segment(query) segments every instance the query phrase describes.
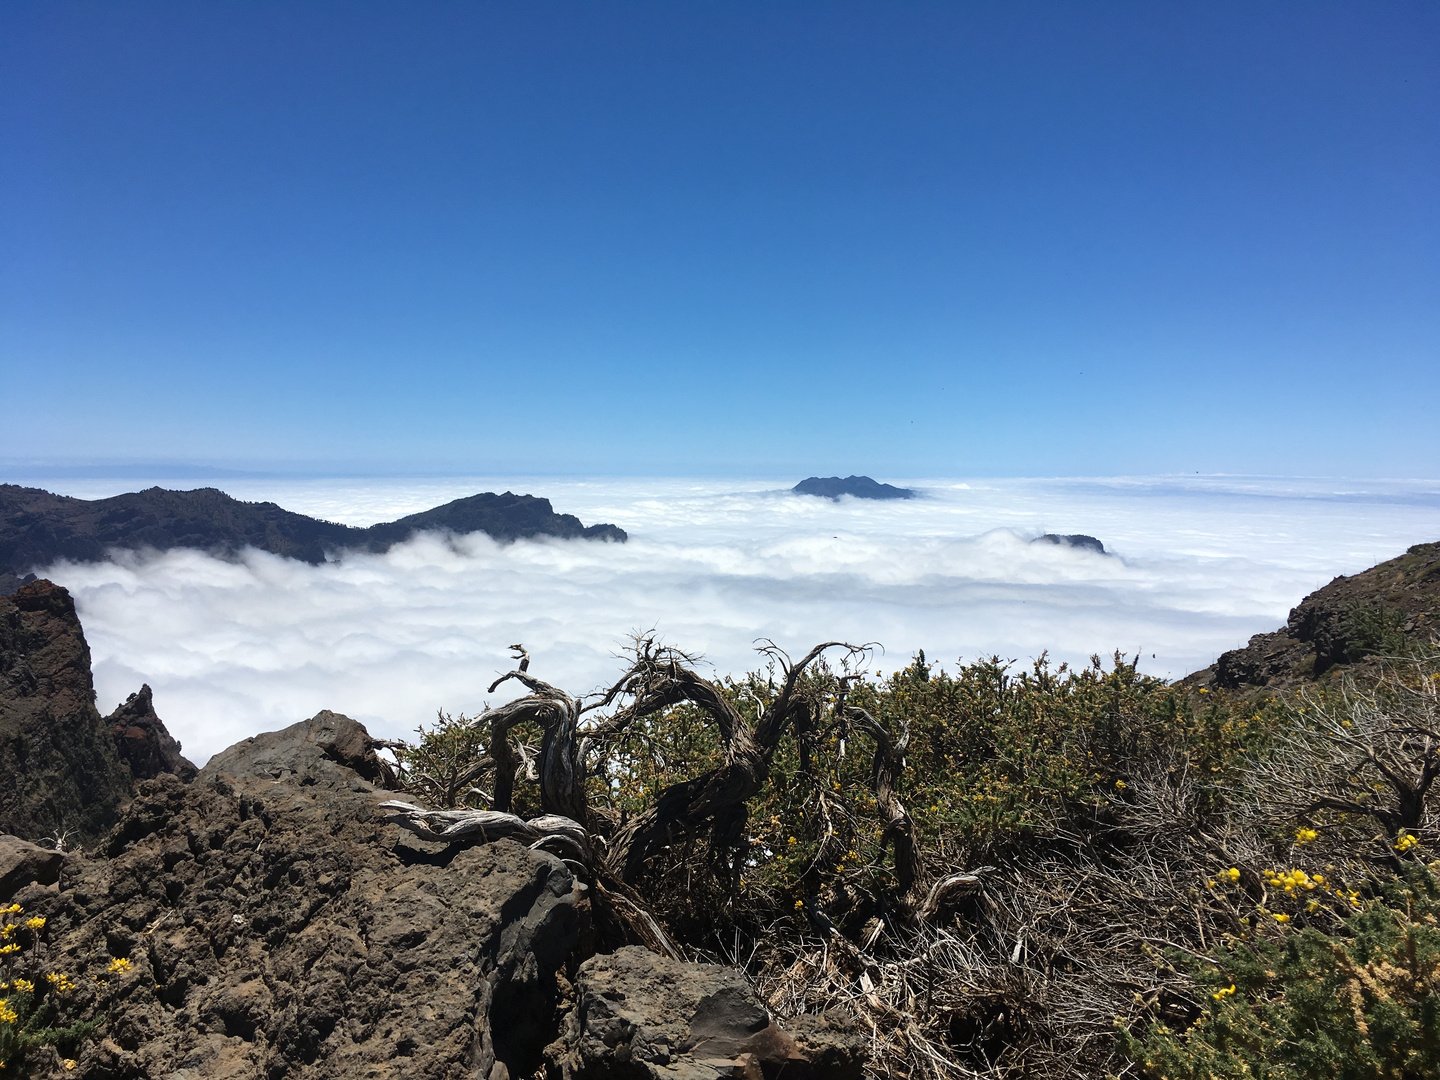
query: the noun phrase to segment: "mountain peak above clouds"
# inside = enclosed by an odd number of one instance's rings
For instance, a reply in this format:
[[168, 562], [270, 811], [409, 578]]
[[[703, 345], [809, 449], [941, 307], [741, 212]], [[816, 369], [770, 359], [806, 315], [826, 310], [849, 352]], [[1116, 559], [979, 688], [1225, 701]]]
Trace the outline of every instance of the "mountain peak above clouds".
[[868, 476], [852, 475], [843, 479], [837, 476], [823, 478], [812, 476], [800, 482], [791, 489], [793, 493], [823, 497], [837, 500], [843, 495], [866, 499], [879, 500], [908, 499], [916, 498], [914, 490], [878, 482]]
[[28, 572], [62, 559], [87, 562], [104, 560], [109, 549], [138, 550], [188, 548], [231, 555], [248, 546], [313, 564], [324, 563], [328, 552], [354, 550], [381, 553], [423, 531], [482, 532], [502, 542], [543, 536], [625, 542], [627, 533], [611, 523], [586, 526], [573, 515], [555, 513], [548, 499], [528, 495], [481, 493], [393, 521], [361, 529], [294, 513], [269, 502], [243, 502], [213, 487], [180, 492], [156, 487], [99, 500], [86, 500], [15, 485], [0, 484], [0, 596], [13, 593]]

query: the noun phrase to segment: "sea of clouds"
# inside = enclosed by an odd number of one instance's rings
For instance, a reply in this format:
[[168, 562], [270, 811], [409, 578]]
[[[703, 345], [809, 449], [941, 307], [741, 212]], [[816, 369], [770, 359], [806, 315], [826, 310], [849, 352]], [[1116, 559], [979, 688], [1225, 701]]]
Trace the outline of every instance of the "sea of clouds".
[[[480, 491], [506, 489], [549, 497], [558, 511], [624, 527], [629, 543], [547, 540], [499, 544], [484, 536], [422, 536], [383, 555], [349, 555], [316, 567], [253, 551], [232, 562], [195, 552], [117, 556], [115, 563], [52, 566], [45, 573], [73, 591], [92, 650], [99, 706], [106, 712], [145, 681], [154, 688], [157, 710], [197, 763], [244, 736], [290, 724], [325, 707], [350, 714], [382, 736], [404, 737], [438, 710], [477, 712], [515, 641], [532, 650], [534, 674], [579, 693], [609, 682], [621, 668], [617, 656], [631, 631], [652, 629], [726, 673], [755, 668], [754, 639], [768, 637], [795, 653], [831, 637], [884, 645], [875, 667], [888, 672], [907, 663], [917, 648], [944, 665], [993, 654], [1026, 662], [1042, 653], [1073, 663], [1118, 649], [1142, 655], [1141, 670], [1172, 679], [1208, 664], [1255, 633], [1276, 629], [1296, 601], [1338, 574], [1356, 572], [1420, 542], [1440, 539], [1440, 484], [1196, 477], [1091, 480], [914, 480], [924, 497], [897, 503], [794, 496], [774, 480], [496, 478], [241, 480], [216, 483], [237, 498], [275, 501], [288, 509], [360, 526], [391, 519]], [[126, 481], [34, 480], [35, 485], [91, 499], [146, 485]], [[1099, 536], [1112, 555], [1028, 542], [1045, 531]], [[157, 483], [171, 487], [202, 487], [194, 480]]]

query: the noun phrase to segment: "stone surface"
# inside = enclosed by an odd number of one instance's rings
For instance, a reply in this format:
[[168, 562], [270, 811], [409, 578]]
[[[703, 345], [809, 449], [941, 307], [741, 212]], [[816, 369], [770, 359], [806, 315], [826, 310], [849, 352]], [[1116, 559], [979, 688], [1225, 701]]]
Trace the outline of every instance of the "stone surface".
[[0, 834], [0, 904], [8, 904], [15, 893], [29, 884], [51, 885], [57, 882], [66, 858], [64, 853], [52, 848], [46, 848], [7, 834]]
[[0, 778], [0, 830], [32, 840], [68, 832], [73, 840], [82, 844], [102, 834], [114, 822], [119, 806], [133, 790], [130, 773], [117, 754], [110, 728], [97, 712], [90, 668], [90, 653], [68, 591], [42, 579], [22, 586], [9, 598], [0, 598]]
[[640, 1080], [715, 1080], [720, 1077], [824, 1077], [844, 1080], [860, 1077], [866, 1044], [838, 1013], [825, 1018], [798, 1018], [793, 1034], [776, 1025], [739, 970], [717, 965], [681, 963], [637, 947], [625, 947], [612, 954], [593, 957], [580, 966], [575, 983], [575, 999], [565, 1018], [561, 1037], [546, 1050], [552, 1070], [567, 1080], [625, 1077]]
[[[144, 782], [100, 853], [71, 863], [60, 892], [31, 887], [18, 897], [29, 913], [46, 916], [46, 946], [54, 964], [75, 976], [86, 1010], [107, 1016], [103, 1029], [80, 1051], [78, 1075], [87, 1077], [442, 1078], [530, 1076], [555, 1028], [555, 973], [578, 940], [582, 903], [568, 870], [554, 857], [505, 841], [464, 849], [427, 844], [385, 822], [374, 808], [385, 794], [344, 762], [364, 759], [370, 744], [362, 726], [338, 714], [324, 713], [280, 732], [257, 737], [217, 755], [188, 786], [168, 772]], [[129, 959], [128, 972], [105, 975], [111, 958]]]
[[151, 688], [146, 684], [116, 709], [105, 721], [110, 725], [118, 756], [126, 763], [134, 780], [150, 779], [164, 772], [173, 773], [183, 780], [193, 779], [197, 772], [196, 766], [182, 755], [180, 743], [172, 737], [155, 712]]

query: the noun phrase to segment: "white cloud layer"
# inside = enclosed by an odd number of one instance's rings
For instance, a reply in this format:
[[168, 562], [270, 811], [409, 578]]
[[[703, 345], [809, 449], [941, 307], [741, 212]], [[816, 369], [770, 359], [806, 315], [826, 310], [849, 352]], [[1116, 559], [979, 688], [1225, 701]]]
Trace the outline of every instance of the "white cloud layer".
[[[231, 494], [357, 525], [386, 520], [480, 490], [529, 490], [589, 523], [612, 520], [632, 535], [625, 546], [573, 540], [497, 544], [485, 537], [423, 536], [382, 556], [356, 554], [317, 568], [253, 551], [233, 563], [192, 552], [120, 557], [114, 564], [53, 566], [47, 573], [74, 592], [94, 657], [99, 706], [107, 711], [145, 681], [154, 688], [157, 710], [197, 762], [244, 736], [289, 724], [326, 707], [345, 712], [385, 736], [405, 736], [438, 709], [478, 711], [512, 641], [529, 646], [537, 675], [579, 692], [609, 681], [619, 669], [614, 656], [631, 630], [655, 627], [669, 641], [703, 653], [723, 673], [755, 667], [752, 641], [764, 635], [794, 652], [826, 638], [881, 642], [887, 650], [877, 666], [892, 671], [920, 648], [942, 663], [994, 653], [1024, 660], [1045, 651], [1070, 662], [1115, 649], [1143, 651], [1142, 671], [1176, 678], [1283, 621], [1290, 605], [1337, 574], [1355, 572], [1419, 542], [1440, 539], [1440, 484], [1196, 479], [914, 481], [927, 498], [887, 503], [793, 497], [771, 481], [505, 479], [224, 482]], [[1045, 531], [1090, 533], [1101, 538], [1114, 557], [1027, 541]], [[92, 498], [134, 488], [133, 482], [64, 482], [65, 492]]]

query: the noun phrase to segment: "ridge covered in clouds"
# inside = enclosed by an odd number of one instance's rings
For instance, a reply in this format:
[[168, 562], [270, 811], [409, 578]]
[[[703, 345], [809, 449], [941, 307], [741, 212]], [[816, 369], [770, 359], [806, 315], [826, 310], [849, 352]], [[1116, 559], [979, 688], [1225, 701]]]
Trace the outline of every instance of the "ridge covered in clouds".
[[[122, 556], [118, 563], [52, 566], [50, 576], [74, 592], [93, 652], [102, 711], [143, 681], [153, 686], [157, 710], [198, 761], [240, 738], [331, 707], [361, 719], [378, 734], [405, 736], [438, 709], [476, 711], [511, 642], [526, 642], [538, 675], [578, 693], [609, 681], [628, 633], [652, 628], [728, 673], [754, 668], [753, 640], [763, 636], [795, 650], [834, 637], [883, 642], [882, 670], [898, 668], [919, 648], [947, 663], [980, 655], [1085, 661], [1092, 653], [1143, 649], [1142, 671], [1177, 678], [1280, 623], [1291, 605], [1336, 574], [1354, 572], [1440, 534], [1440, 496], [1432, 483], [1347, 485], [1256, 480], [914, 481], [928, 498], [889, 502], [806, 499], [762, 481], [489, 479], [256, 482], [227, 484], [238, 498], [269, 498], [309, 514], [359, 526], [393, 518], [480, 486], [525, 484], [590, 519], [620, 521], [632, 536], [625, 546], [545, 539], [502, 545], [480, 534], [456, 538], [424, 533], [383, 553], [355, 553], [316, 567], [252, 550], [229, 562], [191, 551]], [[1117, 557], [1029, 540], [1045, 532], [1093, 534]]]

